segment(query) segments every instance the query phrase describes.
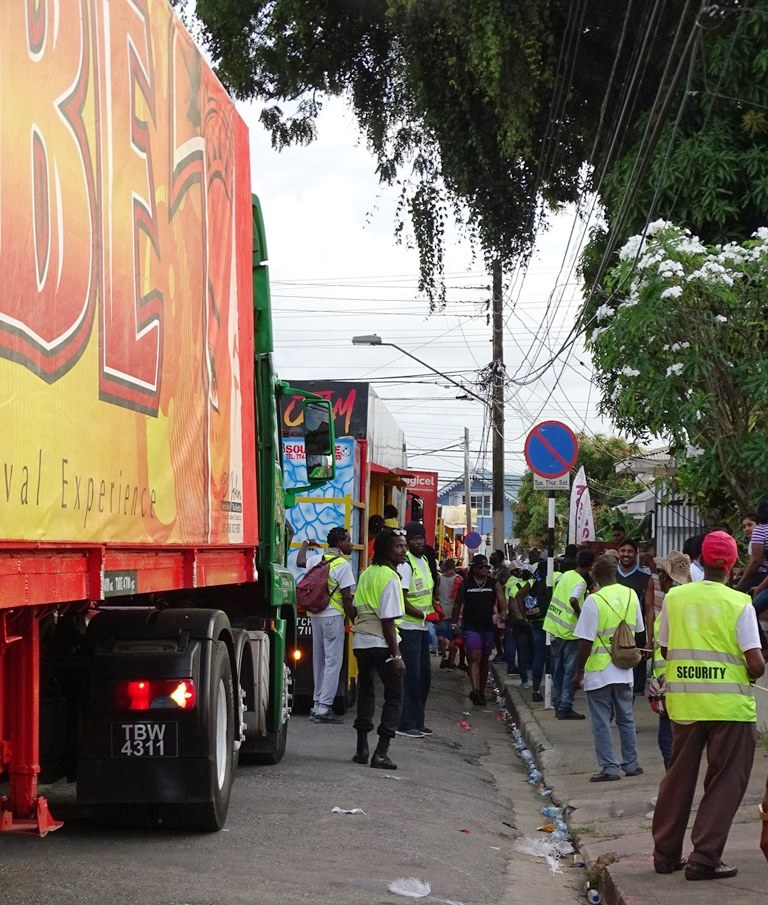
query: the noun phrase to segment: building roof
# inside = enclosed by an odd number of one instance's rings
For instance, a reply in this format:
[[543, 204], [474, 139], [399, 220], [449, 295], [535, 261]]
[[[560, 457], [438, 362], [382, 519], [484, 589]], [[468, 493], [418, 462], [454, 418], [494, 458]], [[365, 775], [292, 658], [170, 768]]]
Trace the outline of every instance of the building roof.
[[627, 474], [636, 476], [647, 475], [654, 477], [668, 475], [673, 469], [673, 460], [668, 446], [645, 450], [637, 455], [627, 457], [618, 461], [615, 467], [615, 471], [620, 474]]
[[[517, 499], [521, 479], [521, 475], [506, 474], [504, 478], [505, 490], [505, 498], [509, 501], [513, 501]], [[470, 479], [471, 483], [479, 483], [485, 486], [490, 493], [492, 491], [493, 477], [492, 473], [487, 470], [472, 470], [470, 473]], [[448, 482], [439, 489], [438, 497], [442, 497], [446, 494], [456, 490], [463, 490], [464, 482], [464, 477], [461, 476]]]

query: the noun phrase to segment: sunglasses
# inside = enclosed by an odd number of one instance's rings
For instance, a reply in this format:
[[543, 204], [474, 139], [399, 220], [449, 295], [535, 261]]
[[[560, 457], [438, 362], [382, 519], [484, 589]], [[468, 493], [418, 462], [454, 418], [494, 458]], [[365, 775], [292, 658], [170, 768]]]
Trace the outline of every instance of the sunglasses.
[[397, 528], [395, 529], [391, 529], [393, 535], [395, 536], [402, 537], [406, 537], [406, 530], [404, 529]]

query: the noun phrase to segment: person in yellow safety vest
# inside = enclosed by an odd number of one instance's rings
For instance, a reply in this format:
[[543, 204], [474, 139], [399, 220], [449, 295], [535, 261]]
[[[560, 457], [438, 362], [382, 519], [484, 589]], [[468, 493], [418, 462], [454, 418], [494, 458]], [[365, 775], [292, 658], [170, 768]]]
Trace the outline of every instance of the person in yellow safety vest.
[[[648, 696], [652, 707], [659, 717], [658, 737], [658, 745], [666, 768], [668, 768], [672, 753], [672, 725], [666, 710], [666, 693], [665, 676], [666, 662], [662, 654], [658, 636], [661, 620], [661, 606], [654, 620], [653, 639], [652, 679], [649, 687]], [[690, 557], [678, 551], [670, 551], [666, 557], [655, 557], [654, 561], [658, 575], [658, 583], [663, 599], [672, 588], [690, 582]]]
[[590, 580], [590, 571], [595, 559], [594, 551], [586, 549], [578, 552], [575, 569], [562, 573], [553, 590], [553, 595], [543, 625], [544, 630], [551, 635], [550, 649], [552, 677], [552, 701], [557, 720], [583, 720], [586, 716], [573, 710], [574, 691], [572, 685], [578, 662], [579, 642], [574, 632]]
[[[653, 822], [654, 862], [656, 873], [670, 873], [684, 868], [688, 880], [707, 880], [733, 877], [738, 869], [725, 865], [721, 859], [733, 819], [748, 786], [756, 745], [756, 707], [751, 682], [762, 676], [766, 665], [761, 652], [756, 615], [749, 596], [725, 586], [739, 553], [735, 539], [724, 531], [708, 533], [701, 544], [705, 579], [669, 590], [663, 606], [658, 639], [666, 660], [666, 706], [673, 725], [673, 750], [669, 767], [660, 785]], [[686, 862], [681, 854], [698, 778], [700, 762], [706, 747], [708, 764], [703, 793], [691, 834], [693, 849]]]
[[[596, 755], [601, 770], [590, 778], [591, 782], [615, 781], [621, 779], [621, 770], [628, 777], [640, 775], [644, 770], [638, 765], [637, 743], [633, 711], [633, 671], [615, 665], [610, 654], [612, 638], [623, 620], [634, 632], [643, 631], [643, 618], [639, 600], [635, 591], [617, 583], [617, 562], [614, 557], [602, 556], [595, 561], [592, 572], [599, 589], [586, 597], [574, 631], [575, 636], [580, 639], [578, 670], [573, 681], [574, 690], [584, 685]], [[619, 731], [621, 747], [621, 763], [616, 758], [610, 724], [613, 717]]]
[[427, 616], [435, 610], [434, 603], [438, 592], [425, 551], [426, 542], [424, 526], [419, 522], [410, 522], [405, 527], [408, 550], [405, 562], [397, 568], [401, 578], [405, 604], [405, 615], [398, 625], [401, 635], [400, 648], [406, 668], [403, 703], [398, 734], [409, 738], [420, 738], [432, 734], [432, 730], [425, 726], [425, 709], [431, 685], [431, 667]]
[[516, 667], [517, 642], [513, 626], [514, 622], [523, 619], [518, 606], [517, 598], [521, 591], [528, 583], [522, 576], [522, 562], [518, 558], [510, 563], [510, 575], [503, 588], [498, 583], [496, 588], [499, 610], [504, 615], [506, 627], [505, 632], [505, 654], [507, 670], [507, 676], [520, 671]]
[[310, 712], [310, 719], [316, 723], [340, 723], [344, 720], [332, 712], [332, 705], [338, 690], [339, 677], [343, 663], [345, 636], [345, 616], [351, 620], [354, 616], [353, 594], [355, 586], [354, 574], [348, 560], [353, 548], [349, 532], [344, 527], [333, 527], [327, 535], [327, 550], [308, 556], [308, 548], [318, 546], [314, 540], [304, 540], [297, 556], [297, 567], [311, 569], [324, 559], [330, 563], [328, 577], [329, 605], [323, 611], [309, 615], [312, 634], [313, 664], [313, 706]]
[[405, 610], [400, 577], [396, 569], [406, 560], [405, 530], [384, 528], [375, 537], [372, 564], [360, 575], [355, 602], [357, 613], [355, 621], [352, 648], [358, 664], [357, 705], [357, 717], [354, 724], [357, 734], [357, 746], [353, 761], [360, 764], [368, 763], [369, 754], [368, 735], [372, 731], [375, 708], [375, 676], [379, 675], [384, 687], [384, 699], [378, 731], [379, 741], [371, 760], [371, 767], [392, 770], [398, 769], [388, 756], [389, 747], [399, 725], [402, 702], [405, 667], [400, 650], [396, 623]]

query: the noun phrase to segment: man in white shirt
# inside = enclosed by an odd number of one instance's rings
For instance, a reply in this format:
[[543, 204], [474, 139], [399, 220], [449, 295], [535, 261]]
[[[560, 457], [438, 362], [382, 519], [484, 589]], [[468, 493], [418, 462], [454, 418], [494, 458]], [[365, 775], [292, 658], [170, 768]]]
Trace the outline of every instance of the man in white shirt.
[[359, 764], [368, 764], [369, 754], [368, 735], [372, 731], [375, 708], [375, 678], [377, 674], [383, 685], [384, 698], [378, 730], [378, 743], [371, 759], [371, 767], [392, 770], [398, 769], [387, 753], [399, 725], [402, 704], [405, 667], [400, 651], [396, 623], [404, 614], [403, 592], [397, 568], [406, 558], [405, 530], [385, 528], [376, 535], [371, 565], [361, 574], [356, 597], [357, 613], [354, 628], [353, 649], [358, 665], [358, 710], [354, 725], [357, 735], [357, 747], [352, 759]]
[[[704, 580], [671, 589], [664, 600], [658, 639], [666, 664], [666, 708], [673, 723], [673, 754], [666, 774], [661, 783], [653, 822], [654, 866], [657, 873], [670, 873], [684, 869], [687, 880], [712, 880], [732, 877], [738, 872], [721, 861], [731, 825], [747, 788], [754, 760], [757, 712], [750, 683], [762, 676], [765, 669], [754, 608], [748, 596], [725, 585], [739, 554], [735, 539], [724, 531], [713, 531], [705, 537], [700, 555], [706, 571]], [[691, 833], [692, 850], [686, 862], [682, 852], [704, 750], [708, 765], [701, 799]]]
[[[611, 639], [621, 620], [625, 620], [635, 633], [643, 631], [644, 626], [640, 603], [635, 591], [617, 583], [617, 564], [613, 557], [599, 557], [594, 564], [592, 573], [600, 589], [585, 598], [574, 633], [580, 640], [578, 669], [573, 681], [574, 690], [583, 684], [586, 694], [591, 728], [600, 772], [590, 778], [591, 783], [620, 780], [622, 769], [626, 776], [635, 776], [644, 773], [638, 762], [636, 736], [633, 712], [633, 691], [634, 677], [631, 669], [622, 669], [613, 663], [610, 656]], [[610, 727], [612, 714], [619, 731], [621, 746], [621, 763], [616, 758]]]
[[313, 707], [309, 716], [317, 723], [342, 723], [343, 719], [333, 714], [332, 705], [338, 689], [339, 676], [343, 662], [345, 634], [345, 616], [351, 620], [354, 616], [353, 594], [355, 581], [351, 566], [347, 558], [352, 553], [352, 541], [345, 528], [335, 527], [327, 535], [327, 550], [307, 556], [307, 549], [317, 544], [313, 541], [304, 541], [297, 556], [297, 566], [310, 570], [324, 559], [330, 562], [328, 581], [330, 602], [327, 608], [316, 614], [310, 614], [313, 649]]

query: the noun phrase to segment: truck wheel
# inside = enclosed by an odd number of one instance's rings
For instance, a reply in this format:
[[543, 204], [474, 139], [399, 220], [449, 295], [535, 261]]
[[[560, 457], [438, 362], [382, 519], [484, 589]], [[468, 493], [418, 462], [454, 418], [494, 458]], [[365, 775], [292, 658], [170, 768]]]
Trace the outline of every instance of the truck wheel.
[[212, 651], [210, 681], [208, 691], [209, 734], [210, 750], [213, 756], [209, 781], [209, 800], [203, 803], [174, 805], [162, 808], [162, 824], [173, 828], [211, 832], [220, 830], [225, 825], [229, 804], [234, 772], [234, 723], [235, 715], [233, 683], [231, 665], [226, 645], [222, 642], [214, 642]]
[[268, 733], [264, 736], [250, 740], [248, 744], [248, 750], [242, 750], [240, 756], [240, 763], [259, 765], [274, 765], [280, 762], [285, 754], [287, 743], [288, 722], [291, 710], [291, 686], [292, 680], [290, 668], [285, 663], [283, 668], [282, 697], [283, 705], [281, 710], [282, 722], [281, 726], [277, 729]]

